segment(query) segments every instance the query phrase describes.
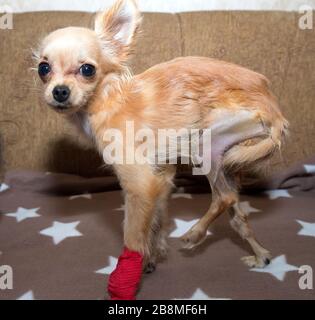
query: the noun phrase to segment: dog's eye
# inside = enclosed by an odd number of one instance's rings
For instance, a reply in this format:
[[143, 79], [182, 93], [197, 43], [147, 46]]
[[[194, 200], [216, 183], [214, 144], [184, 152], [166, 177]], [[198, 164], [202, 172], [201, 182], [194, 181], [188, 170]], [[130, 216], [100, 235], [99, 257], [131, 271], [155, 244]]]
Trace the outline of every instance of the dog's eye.
[[95, 75], [96, 71], [96, 70], [94, 66], [89, 64], [85, 64], [81, 66], [80, 70], [80, 74], [85, 77], [91, 77]]
[[39, 76], [44, 77], [48, 74], [50, 73], [51, 69], [50, 65], [48, 63], [44, 62], [43, 62], [39, 64], [38, 68], [38, 72]]

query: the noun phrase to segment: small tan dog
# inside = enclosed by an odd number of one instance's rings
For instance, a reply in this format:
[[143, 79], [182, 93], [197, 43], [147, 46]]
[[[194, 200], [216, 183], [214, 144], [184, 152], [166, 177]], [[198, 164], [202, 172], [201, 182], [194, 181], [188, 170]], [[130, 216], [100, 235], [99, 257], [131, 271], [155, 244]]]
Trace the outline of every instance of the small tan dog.
[[[179, 58], [153, 67], [141, 74], [132, 76], [126, 64], [134, 38], [141, 22], [141, 17], [134, 0], [119, 0], [108, 10], [96, 16], [94, 30], [77, 27], [64, 28], [51, 33], [43, 40], [37, 56], [38, 72], [44, 85], [44, 99], [53, 109], [67, 117], [93, 139], [101, 154], [109, 143], [104, 140], [105, 131], [111, 127], [125, 134], [127, 121], [132, 121], [136, 130], [149, 127], [155, 134], [160, 129], [212, 129], [212, 150], [207, 152], [212, 158], [212, 170], [206, 174], [212, 190], [212, 201], [209, 210], [182, 238], [186, 248], [191, 248], [201, 243], [205, 238], [208, 227], [223, 212], [229, 211], [232, 217], [231, 225], [251, 246], [254, 252], [253, 256], [242, 258], [249, 267], [263, 267], [270, 262], [271, 254], [257, 242], [247, 222], [247, 216], [239, 204], [238, 183], [239, 174], [243, 168], [257, 168], [280, 147], [287, 128], [287, 122], [280, 112], [275, 98], [269, 88], [268, 80], [264, 76], [236, 65], [208, 58], [196, 57]], [[175, 166], [170, 164], [165, 165], [114, 163], [113, 167], [125, 193], [124, 245], [129, 249], [141, 253], [144, 257], [144, 268], [152, 269], [158, 257], [164, 257], [166, 253], [166, 218], [167, 200], [172, 189]]]

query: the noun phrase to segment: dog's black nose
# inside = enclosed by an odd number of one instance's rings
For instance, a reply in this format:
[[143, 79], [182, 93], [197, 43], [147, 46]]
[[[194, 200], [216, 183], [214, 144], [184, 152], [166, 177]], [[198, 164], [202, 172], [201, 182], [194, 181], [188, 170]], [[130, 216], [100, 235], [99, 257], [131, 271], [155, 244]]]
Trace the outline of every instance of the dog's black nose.
[[66, 86], [62, 85], [60, 86], [56, 86], [53, 90], [53, 96], [56, 101], [61, 103], [66, 101], [69, 98], [70, 94], [70, 89]]

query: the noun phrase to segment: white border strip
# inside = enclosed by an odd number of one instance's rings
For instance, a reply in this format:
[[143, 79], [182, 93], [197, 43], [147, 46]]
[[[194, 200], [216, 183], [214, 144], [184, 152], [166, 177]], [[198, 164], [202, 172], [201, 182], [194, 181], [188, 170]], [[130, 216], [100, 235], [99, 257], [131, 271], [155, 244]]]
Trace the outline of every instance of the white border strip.
[[[260, 11], [258, 10], [273, 11], [298, 11], [303, 6], [308, 6], [315, 10], [315, 0], [138, 0], [141, 11], [146, 12], [164, 12], [171, 13], [193, 11], [231, 10]], [[14, 13], [41, 11], [75, 11], [92, 12], [99, 11], [111, 5], [115, 0], [0, 0], [0, 13], [8, 5]]]

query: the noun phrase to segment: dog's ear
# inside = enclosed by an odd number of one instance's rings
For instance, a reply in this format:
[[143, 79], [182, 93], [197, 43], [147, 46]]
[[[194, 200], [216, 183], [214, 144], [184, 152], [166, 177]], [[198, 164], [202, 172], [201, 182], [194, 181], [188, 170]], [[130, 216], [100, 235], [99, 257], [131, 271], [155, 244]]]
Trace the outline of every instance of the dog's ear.
[[114, 55], [122, 62], [127, 59], [129, 52], [130, 54], [131, 47], [134, 37], [138, 30], [141, 23], [141, 16], [136, 3], [134, 0], [118, 0], [112, 7], [105, 11], [97, 14], [95, 20], [95, 31], [100, 39], [105, 53]]

